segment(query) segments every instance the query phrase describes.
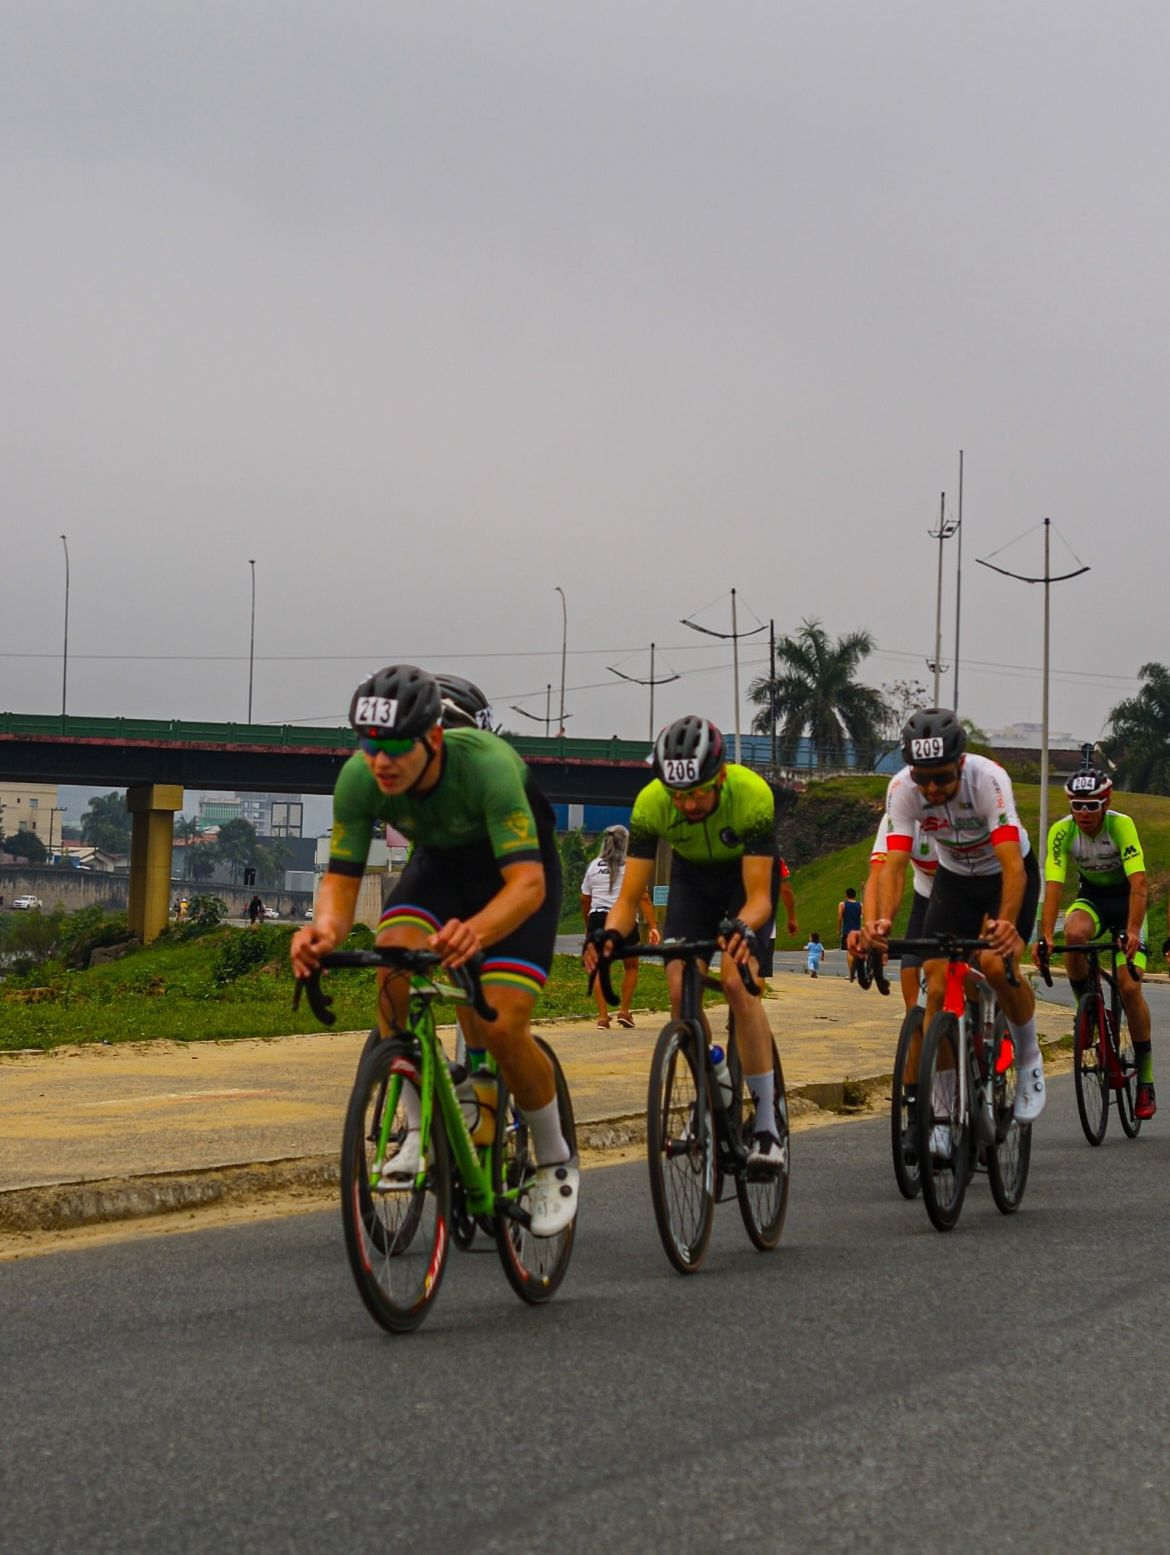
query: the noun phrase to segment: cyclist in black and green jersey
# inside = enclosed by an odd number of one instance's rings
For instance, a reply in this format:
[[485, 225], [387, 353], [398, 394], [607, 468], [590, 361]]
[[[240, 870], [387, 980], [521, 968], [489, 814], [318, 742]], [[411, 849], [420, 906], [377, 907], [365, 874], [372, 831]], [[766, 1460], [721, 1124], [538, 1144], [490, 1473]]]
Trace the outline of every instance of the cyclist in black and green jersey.
[[[352, 926], [374, 826], [388, 823], [410, 840], [414, 849], [382, 912], [376, 943], [437, 950], [452, 969], [483, 953], [482, 982], [498, 1017], [491, 1024], [474, 1017], [476, 1044], [491, 1050], [528, 1125], [539, 1167], [527, 1201], [534, 1234], [554, 1236], [576, 1215], [579, 1174], [560, 1126], [553, 1070], [531, 1035], [531, 1011], [550, 969], [560, 908], [560, 873], [551, 809], [513, 748], [485, 728], [442, 728], [443, 696], [436, 679], [413, 665], [388, 666], [356, 688], [349, 719], [359, 737], [359, 751], [344, 764], [336, 785], [329, 865], [320, 887], [313, 921], [293, 936], [290, 954], [297, 976], [306, 976], [346, 938]], [[388, 1191], [412, 1185], [418, 1170], [418, 1118], [401, 1149], [386, 1166], [381, 1186]], [[389, 972], [381, 976], [379, 1023], [384, 1035], [407, 1014], [402, 976]], [[407, 1110], [418, 1098], [406, 1087]]]
[[[1088, 766], [1065, 783], [1071, 814], [1057, 821], [1049, 830], [1040, 938], [1052, 940], [1070, 862], [1079, 870], [1077, 894], [1066, 915], [1063, 932], [1066, 943], [1084, 943], [1107, 931], [1125, 936], [1125, 953], [1140, 974], [1146, 966], [1148, 885], [1144, 857], [1136, 826], [1130, 817], [1111, 809], [1112, 784], [1108, 776]], [[1153, 1077], [1150, 1012], [1140, 985], [1119, 962], [1118, 983], [1138, 1064], [1138, 1087], [1134, 1114], [1143, 1120], [1154, 1117], [1156, 1106]], [[1069, 954], [1066, 958], [1070, 987], [1078, 999], [1087, 987], [1085, 958]]]
[[[774, 832], [774, 797], [766, 782], [749, 768], [726, 762], [723, 735], [710, 721], [688, 715], [660, 732], [653, 753], [655, 779], [638, 794], [631, 816], [626, 871], [620, 895], [608, 915], [605, 928], [585, 950], [585, 966], [592, 973], [599, 956], [617, 954], [635, 923], [638, 904], [652, 882], [658, 839], [665, 838], [672, 850], [670, 890], [663, 939], [715, 938], [723, 918], [733, 919], [735, 930], [722, 944], [721, 982], [733, 1014], [744, 1075], [760, 1120], [774, 1117], [774, 1086], [771, 1031], [759, 997], [748, 994], [738, 970], [745, 962], [758, 983], [760, 946], [756, 939], [775, 917], [780, 885], [779, 853]], [[784, 1146], [770, 1130], [755, 1134], [748, 1165], [765, 1168], [782, 1166]], [[673, 1015], [678, 1018], [682, 989], [682, 963], [666, 963]]]

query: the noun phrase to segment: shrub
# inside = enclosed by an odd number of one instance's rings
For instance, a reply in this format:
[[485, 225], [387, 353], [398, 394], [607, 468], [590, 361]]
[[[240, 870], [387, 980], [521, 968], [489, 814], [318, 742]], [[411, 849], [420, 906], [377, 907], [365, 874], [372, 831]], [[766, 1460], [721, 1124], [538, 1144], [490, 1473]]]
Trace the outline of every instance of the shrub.
[[224, 941], [216, 955], [212, 973], [214, 984], [223, 987], [270, 962], [280, 965], [287, 961], [288, 945], [288, 931], [274, 926], [255, 930], [233, 931]]

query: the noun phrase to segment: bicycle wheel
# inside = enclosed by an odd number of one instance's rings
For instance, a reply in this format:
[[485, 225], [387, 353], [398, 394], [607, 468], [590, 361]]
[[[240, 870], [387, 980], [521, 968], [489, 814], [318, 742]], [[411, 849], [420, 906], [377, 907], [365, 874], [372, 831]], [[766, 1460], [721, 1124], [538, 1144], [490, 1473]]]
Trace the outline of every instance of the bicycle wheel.
[[[997, 1208], [1004, 1214], [1015, 1213], [1022, 1200], [1029, 1170], [1032, 1133], [1031, 1123], [1021, 1125], [1014, 1115], [1014, 1103], [1017, 1086], [1015, 1065], [993, 1080], [993, 1106], [995, 1117], [997, 1144], [986, 1151], [990, 1190]], [[995, 1052], [999, 1052], [1004, 1041], [1011, 1041], [1005, 1016], [997, 1009]]]
[[[647, 1107], [647, 1142], [652, 1202], [659, 1234], [668, 1259], [677, 1271], [686, 1275], [697, 1270], [703, 1261], [712, 1229], [715, 1199], [715, 1149], [712, 1104], [699, 1038], [688, 1022], [669, 1022], [660, 1033], [651, 1063]], [[700, 1087], [705, 1100], [702, 1138], [696, 1125]]]
[[[522, 1300], [533, 1305], [545, 1302], [554, 1295], [567, 1271], [574, 1243], [576, 1220], [554, 1237], [537, 1237], [521, 1222], [499, 1211], [493, 1220], [497, 1247], [507, 1280]], [[524, 1188], [538, 1165], [531, 1147], [527, 1125], [518, 1109], [512, 1106], [503, 1076], [498, 1077], [497, 1130], [491, 1157], [493, 1192], [498, 1197], [519, 1189], [518, 1207], [524, 1208]], [[535, 1040], [553, 1066], [560, 1127], [573, 1157], [577, 1155], [575, 1124], [569, 1092], [559, 1061], [549, 1045], [537, 1036]]]
[[1142, 1126], [1142, 1120], [1136, 1116], [1137, 1061], [1124, 1010], [1118, 1011], [1118, 1028], [1114, 1032], [1112, 1010], [1106, 1005], [1104, 1013], [1110, 1040], [1113, 1044], [1121, 1079], [1121, 1083], [1116, 1092], [1118, 1112], [1122, 1128], [1128, 1138], [1136, 1138]]
[[[341, 1159], [341, 1204], [347, 1256], [363, 1302], [376, 1321], [391, 1332], [409, 1332], [423, 1320], [440, 1287], [450, 1243], [451, 1177], [447, 1143], [440, 1115], [432, 1116], [427, 1172], [422, 1186], [386, 1190], [371, 1184], [391, 1076], [400, 1076], [403, 1089], [419, 1086], [418, 1060], [410, 1044], [394, 1040], [379, 1043], [361, 1065], [347, 1109]], [[397, 1145], [406, 1137], [406, 1114], [400, 1094], [391, 1123], [390, 1140]]]
[[899, 1190], [905, 1198], [912, 1199], [918, 1195], [921, 1187], [916, 1131], [916, 1109], [907, 1102], [904, 1092], [904, 1079], [911, 1043], [922, 1028], [924, 1011], [919, 1007], [913, 1007], [905, 1014], [900, 1031], [894, 1065], [891, 1100], [891, 1141], [894, 1171]]
[[1105, 1006], [1100, 992], [1087, 992], [1079, 1000], [1074, 1021], [1074, 1084], [1078, 1113], [1084, 1134], [1090, 1145], [1100, 1146], [1107, 1130], [1109, 1107], [1108, 1073], [1103, 1058], [1105, 1030]]
[[[784, 1156], [782, 1168], [756, 1178], [749, 1178], [745, 1172], [736, 1176], [736, 1194], [743, 1223], [753, 1246], [762, 1251], [772, 1251], [779, 1243], [785, 1219], [789, 1188], [791, 1147], [783, 1073], [778, 1051], [773, 1040], [772, 1053], [775, 1103], [770, 1127], [780, 1141]], [[733, 1103], [732, 1123], [738, 1122], [741, 1140], [745, 1149], [749, 1148], [758, 1126], [750, 1099], [740, 1081], [741, 1093]]]
[[970, 1174], [972, 1137], [961, 1103], [958, 1081], [959, 1051], [958, 1021], [954, 1015], [943, 1010], [932, 1019], [924, 1035], [918, 1075], [917, 1144], [923, 1198], [931, 1221], [942, 1232], [957, 1224]]

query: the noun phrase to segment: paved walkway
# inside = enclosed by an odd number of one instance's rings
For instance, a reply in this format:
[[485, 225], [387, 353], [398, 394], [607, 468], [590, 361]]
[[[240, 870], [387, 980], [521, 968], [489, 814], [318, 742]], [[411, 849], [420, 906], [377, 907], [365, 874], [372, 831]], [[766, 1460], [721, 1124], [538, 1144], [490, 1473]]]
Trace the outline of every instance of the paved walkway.
[[[0, 1055], [0, 1200], [12, 1190], [210, 1170], [260, 1162], [337, 1157], [343, 1112], [365, 1035], [364, 1031], [258, 1040], [188, 1043], [165, 1042], [61, 1048], [46, 1052]], [[829, 1107], [839, 1104], [843, 1080], [888, 1075], [902, 1011], [896, 991], [884, 999], [844, 981], [781, 975], [766, 1006], [782, 1054], [789, 1088]], [[578, 1122], [594, 1123], [644, 1114], [648, 1063], [663, 1014], [641, 1013], [634, 1030], [598, 1030], [593, 1024], [552, 1022], [538, 1027], [557, 1051], [568, 1076]], [[1071, 1030], [1070, 1011], [1040, 1004], [1042, 1038], [1053, 1041]], [[714, 1011], [714, 1030], [723, 1029], [722, 1013]]]

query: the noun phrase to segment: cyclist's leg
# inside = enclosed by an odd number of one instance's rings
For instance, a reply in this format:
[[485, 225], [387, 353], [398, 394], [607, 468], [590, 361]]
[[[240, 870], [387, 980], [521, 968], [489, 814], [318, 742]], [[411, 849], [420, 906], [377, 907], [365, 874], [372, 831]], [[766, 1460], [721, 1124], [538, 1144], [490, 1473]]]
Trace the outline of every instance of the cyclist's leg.
[[[1004, 960], [988, 951], [980, 955], [980, 968], [993, 988], [1010, 1030], [1014, 1046], [1017, 1077], [1015, 1116], [1021, 1122], [1032, 1122], [1044, 1108], [1046, 1097], [1043, 1062], [1035, 1022], [1035, 996], [1030, 983], [1018, 975], [1018, 968], [1013, 964], [1014, 985], [1008, 983]], [[1035, 854], [1031, 853], [1024, 861], [1027, 881], [1021, 906], [1016, 918], [1016, 929], [1026, 944], [1034, 932], [1040, 893], [1040, 869]], [[998, 900], [988, 908], [988, 918], [994, 918], [998, 911]]]
[[[1063, 929], [1064, 938], [1067, 944], [1084, 944], [1096, 938], [1102, 932], [1102, 922], [1092, 901], [1088, 898], [1078, 897], [1070, 906], [1066, 913]], [[1070, 990], [1076, 1002], [1089, 988], [1088, 962], [1084, 956], [1073, 953], [1065, 953], [1065, 965]]]

